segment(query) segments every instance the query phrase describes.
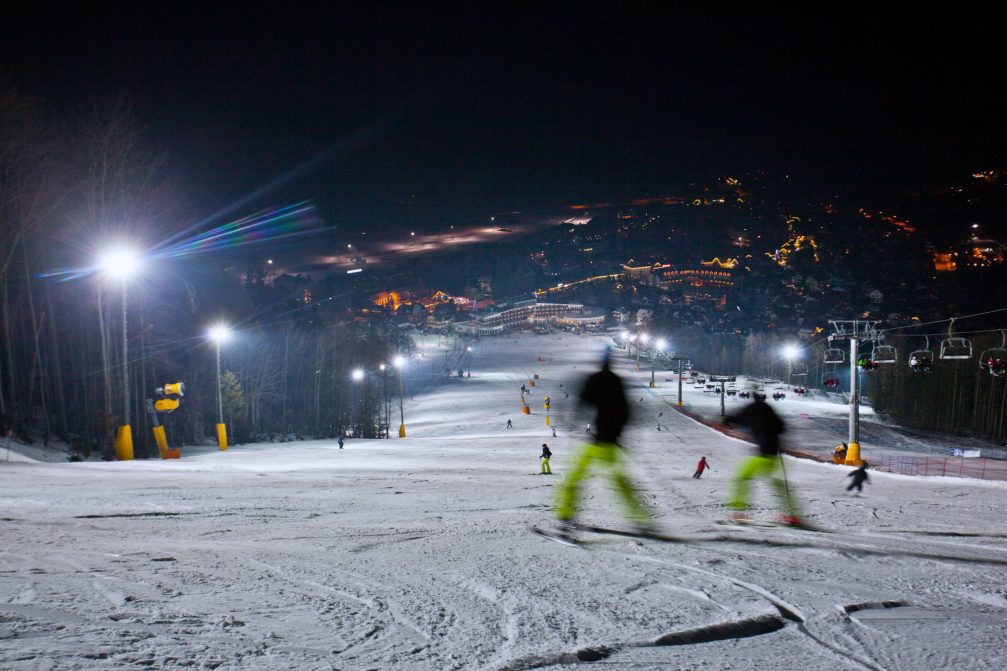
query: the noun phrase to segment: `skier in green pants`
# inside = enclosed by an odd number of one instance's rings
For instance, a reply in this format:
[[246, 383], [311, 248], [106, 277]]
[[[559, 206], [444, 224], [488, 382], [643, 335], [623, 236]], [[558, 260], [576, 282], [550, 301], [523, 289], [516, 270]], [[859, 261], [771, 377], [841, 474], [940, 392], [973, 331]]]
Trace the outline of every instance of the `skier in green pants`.
[[574, 467], [558, 490], [555, 509], [559, 522], [559, 532], [568, 536], [576, 527], [575, 519], [579, 492], [582, 480], [590, 476], [592, 468], [600, 467], [606, 470], [634, 526], [640, 530], [652, 530], [652, 525], [632, 483], [625, 474], [625, 451], [618, 443], [618, 438], [629, 419], [629, 408], [620, 378], [610, 370], [607, 352], [601, 370], [589, 376], [581, 392], [580, 403], [596, 408], [596, 417], [593, 425], [597, 431], [592, 442], [584, 445], [574, 460]]
[[805, 525], [785, 480], [781, 477], [782, 471], [779, 436], [785, 429], [784, 423], [763, 398], [756, 394], [755, 400], [738, 413], [725, 418], [725, 423], [742, 425], [750, 429], [758, 447], [758, 454], [746, 457], [741, 462], [733, 480], [728, 507], [733, 510], [732, 519], [739, 521], [748, 520], [744, 512], [749, 508], [748, 502], [749, 482], [754, 477], [769, 479], [785, 511], [780, 519], [783, 523], [795, 526]]

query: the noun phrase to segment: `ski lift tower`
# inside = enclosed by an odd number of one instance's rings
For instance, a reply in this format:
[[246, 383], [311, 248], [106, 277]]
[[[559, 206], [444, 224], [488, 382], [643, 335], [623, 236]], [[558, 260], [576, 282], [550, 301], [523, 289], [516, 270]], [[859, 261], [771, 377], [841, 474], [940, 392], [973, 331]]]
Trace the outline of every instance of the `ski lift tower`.
[[835, 340], [850, 340], [850, 378], [848, 447], [845, 461], [847, 465], [861, 466], [859, 435], [859, 415], [860, 395], [857, 372], [858, 348], [860, 341], [871, 342], [878, 340], [880, 336], [877, 329], [879, 320], [829, 320], [834, 332], [829, 337], [830, 343]]
[[668, 361], [678, 361], [678, 394], [677, 407], [683, 407], [682, 394], [682, 378], [685, 364], [689, 363], [689, 359], [686, 357], [678, 356], [673, 352]]

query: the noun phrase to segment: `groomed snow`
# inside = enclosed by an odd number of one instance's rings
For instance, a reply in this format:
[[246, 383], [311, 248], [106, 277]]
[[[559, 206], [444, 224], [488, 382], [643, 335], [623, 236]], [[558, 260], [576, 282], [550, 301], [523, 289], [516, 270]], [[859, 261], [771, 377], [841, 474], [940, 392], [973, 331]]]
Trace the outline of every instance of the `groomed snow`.
[[[628, 382], [636, 421], [625, 437], [644, 499], [664, 531], [688, 536], [692, 542], [671, 544], [586, 534], [589, 550], [566, 547], [529, 533], [530, 524], [549, 524], [552, 495], [585, 428], [564, 393], [595, 366], [601, 338], [551, 335], [480, 340], [469, 362], [472, 378], [443, 380], [406, 402], [407, 440], [350, 440], [343, 451], [332, 441], [242, 445], [223, 452], [190, 448], [181, 460], [108, 463], [0, 463], [0, 669], [406, 669], [410, 670], [567, 668], [670, 669], [1007, 669], [1003, 643], [1007, 610], [1007, 525], [1003, 522], [1005, 483], [873, 474], [861, 498], [844, 493], [849, 468], [787, 458], [787, 475], [810, 520], [836, 533], [718, 526], [733, 466], [749, 448], [671, 410], [672, 386], [659, 371], [656, 391], [620, 352], [615, 363]], [[602, 482], [588, 488], [583, 520], [607, 526], [622, 524], [616, 503]], [[530, 398], [533, 415], [521, 415], [518, 387], [536, 372], [541, 377]], [[756, 485], [757, 516], [769, 518], [776, 507], [767, 487]], [[553, 477], [536, 475], [543, 441], [555, 452]], [[546, 427], [541, 398], [550, 395], [559, 438]], [[705, 454], [713, 469], [699, 481], [691, 478], [696, 461]]]

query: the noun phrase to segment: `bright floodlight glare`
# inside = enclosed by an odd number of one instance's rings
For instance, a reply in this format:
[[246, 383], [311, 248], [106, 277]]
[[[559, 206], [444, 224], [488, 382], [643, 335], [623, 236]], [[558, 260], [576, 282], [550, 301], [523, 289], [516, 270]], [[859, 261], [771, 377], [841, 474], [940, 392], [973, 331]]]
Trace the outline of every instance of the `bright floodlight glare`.
[[655, 344], [656, 348], [660, 351], [664, 351], [667, 346], [667, 342], [663, 339], [659, 339]]
[[212, 340], [218, 343], [226, 342], [231, 336], [231, 330], [227, 325], [219, 324], [211, 327], [208, 332], [208, 337]]
[[136, 252], [132, 250], [124, 248], [109, 251], [100, 258], [99, 264], [103, 271], [115, 278], [126, 279], [136, 274], [140, 268], [140, 259]]
[[470, 346], [466, 348], [466, 351], [471, 352], [473, 348]]
[[783, 352], [788, 359], [792, 359], [797, 357], [799, 353], [799, 349], [797, 345], [793, 344], [784, 345]]
[[402, 368], [405, 364], [405, 358], [402, 356], [396, 356], [393, 361], [393, 364], [398, 368]]
[[383, 363], [379, 365], [379, 369], [382, 371], [385, 371], [386, 369], [386, 365]]
[[644, 334], [640, 334], [639, 338], [641, 342], [646, 344], [649, 340], [649, 334], [643, 333]]
[[624, 329], [621, 333], [621, 337], [624, 341], [625, 340], [629, 338], [629, 332], [625, 330]]
[[354, 381], [361, 381], [364, 377], [364, 371], [360, 368], [352, 370], [351, 376]]

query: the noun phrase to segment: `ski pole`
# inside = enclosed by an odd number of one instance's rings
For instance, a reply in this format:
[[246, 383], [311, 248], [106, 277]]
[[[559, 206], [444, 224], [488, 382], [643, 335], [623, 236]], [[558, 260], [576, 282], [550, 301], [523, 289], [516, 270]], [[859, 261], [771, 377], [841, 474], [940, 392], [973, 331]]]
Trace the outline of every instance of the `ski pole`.
[[785, 486], [785, 491], [787, 492], [788, 510], [788, 514], [793, 514], [794, 508], [792, 502], [790, 489], [783, 457], [783, 452], [781, 448], [779, 457], [783, 479]]

